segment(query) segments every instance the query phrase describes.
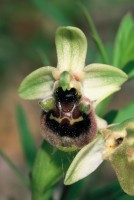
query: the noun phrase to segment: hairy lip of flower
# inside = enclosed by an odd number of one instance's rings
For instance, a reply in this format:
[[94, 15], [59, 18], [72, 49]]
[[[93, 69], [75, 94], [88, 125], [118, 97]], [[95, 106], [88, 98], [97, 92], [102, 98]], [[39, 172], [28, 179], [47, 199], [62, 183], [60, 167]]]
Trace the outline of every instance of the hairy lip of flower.
[[[81, 148], [86, 144], [90, 142], [95, 136], [97, 131], [97, 126], [93, 109], [92, 109], [90, 105], [90, 109], [88, 113], [87, 114], [81, 111], [80, 108], [80, 103], [81, 99], [77, 98], [77, 100], [74, 104], [74, 106], [71, 111], [72, 112], [63, 112], [62, 108], [62, 104], [61, 103], [61, 107], [57, 107], [47, 113], [43, 112], [42, 117], [42, 131], [43, 135], [47, 141], [48, 140], [51, 144], [58, 146], [66, 146], [71, 148], [74, 144], [77, 148]], [[86, 100], [86, 105], [87, 103], [87, 98]], [[64, 105], [65, 108], [67, 106], [66, 105]], [[69, 103], [67, 105], [69, 107]], [[53, 140], [50, 139], [53, 138]], [[67, 95], [67, 90], [66, 93]]]

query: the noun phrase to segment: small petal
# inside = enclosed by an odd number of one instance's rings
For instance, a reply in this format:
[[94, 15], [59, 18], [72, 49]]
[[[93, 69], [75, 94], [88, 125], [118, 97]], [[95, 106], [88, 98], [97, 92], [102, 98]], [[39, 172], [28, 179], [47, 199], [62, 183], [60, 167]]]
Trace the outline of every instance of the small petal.
[[103, 137], [98, 136], [93, 142], [87, 145], [79, 151], [75, 158], [71, 164], [67, 172], [64, 183], [65, 185], [69, 185], [78, 181], [82, 179], [90, 174], [94, 171], [95, 171], [98, 166], [103, 162], [102, 155], [102, 153], [104, 149], [104, 140], [101, 138]]
[[87, 49], [87, 42], [86, 38], [84, 34], [80, 29], [73, 27], [68, 26], [68, 27], [59, 27], [56, 33], [56, 45], [58, 60], [58, 64], [57, 68], [61, 71], [72, 71], [70, 72], [82, 71], [85, 64], [85, 60]]
[[107, 122], [103, 119], [96, 115], [97, 124], [98, 130], [101, 130], [106, 129], [107, 125], [108, 126]]
[[53, 91], [53, 85], [55, 80], [54, 79], [52, 75], [52, 72], [56, 70], [56, 68], [47, 66], [49, 67], [43, 67], [36, 70], [26, 77], [22, 82], [19, 89], [19, 94], [22, 98], [27, 99], [43, 99], [49, 95], [51, 95]]
[[55, 104], [55, 100], [53, 96], [49, 96], [51, 97], [46, 98], [39, 102], [39, 104], [44, 111], [47, 112], [54, 108]]
[[82, 83], [84, 92], [83, 90], [84, 95], [90, 99], [92, 101], [96, 101], [95, 105], [96, 105], [105, 98], [115, 92], [119, 90], [121, 85], [127, 80], [127, 76], [124, 72], [119, 69], [108, 65], [102, 64], [93, 64], [86, 66], [84, 69], [85, 75]]

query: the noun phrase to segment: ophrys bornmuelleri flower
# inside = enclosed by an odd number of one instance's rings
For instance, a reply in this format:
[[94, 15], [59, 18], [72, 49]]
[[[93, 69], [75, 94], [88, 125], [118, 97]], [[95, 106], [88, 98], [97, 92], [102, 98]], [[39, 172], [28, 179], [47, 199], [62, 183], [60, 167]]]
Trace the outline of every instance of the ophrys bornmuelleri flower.
[[54, 146], [64, 151], [72, 151], [78, 149], [80, 149], [89, 143], [94, 140], [98, 131], [103, 125], [106, 126], [105, 122], [96, 116], [95, 111], [96, 106], [106, 97], [119, 90], [121, 85], [127, 80], [127, 75], [117, 68], [103, 64], [92, 64], [85, 66], [85, 61], [87, 49], [87, 41], [83, 32], [78, 28], [67, 26], [69, 27], [59, 27], [56, 33], [56, 46], [58, 62], [57, 67], [46, 66], [38, 69], [26, 77], [21, 84], [19, 91], [20, 96], [26, 99], [39, 99], [42, 110], [43, 108], [41, 122], [42, 134], [45, 139]]
[[109, 125], [100, 131], [100, 134], [98, 133], [97, 137], [90, 143], [81, 149], [76, 156], [70, 166], [66, 174], [65, 181], [63, 182], [67, 185], [69, 185], [78, 181], [92, 173], [104, 160], [109, 160], [112, 165], [115, 171], [121, 186], [124, 191], [128, 194], [134, 196], [134, 119], [129, 119], [120, 123]]

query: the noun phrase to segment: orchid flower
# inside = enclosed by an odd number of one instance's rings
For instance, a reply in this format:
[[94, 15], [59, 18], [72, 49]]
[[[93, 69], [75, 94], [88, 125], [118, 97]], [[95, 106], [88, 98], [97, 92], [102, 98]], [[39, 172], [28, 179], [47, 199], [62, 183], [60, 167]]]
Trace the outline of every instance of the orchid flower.
[[109, 65], [101, 64], [90, 64], [85, 67], [85, 61], [87, 49], [87, 40], [83, 32], [78, 28], [67, 26], [69, 27], [59, 27], [56, 33], [56, 46], [58, 63], [56, 67], [47, 66], [39, 68], [26, 77], [22, 82], [19, 89], [19, 95], [25, 99], [40, 99], [39, 103], [42, 109], [41, 126], [43, 137], [52, 145], [64, 151], [73, 151], [77, 149], [80, 149], [94, 140], [98, 131], [107, 125], [105, 121], [96, 116], [95, 111], [96, 106], [104, 99], [113, 93], [119, 90], [122, 84], [127, 80], [127, 76], [124, 72], [117, 68]]
[[69, 168], [66, 175], [64, 183], [67, 185], [69, 185], [78, 181], [92, 173], [104, 160], [106, 160], [110, 161], [116, 173], [121, 186], [124, 191], [128, 194], [134, 196], [134, 119], [130, 119], [121, 123], [110, 125], [105, 128], [106, 129], [101, 130], [101, 134], [98, 134], [98, 135], [95, 140], [90, 143], [80, 150], [74, 159]]

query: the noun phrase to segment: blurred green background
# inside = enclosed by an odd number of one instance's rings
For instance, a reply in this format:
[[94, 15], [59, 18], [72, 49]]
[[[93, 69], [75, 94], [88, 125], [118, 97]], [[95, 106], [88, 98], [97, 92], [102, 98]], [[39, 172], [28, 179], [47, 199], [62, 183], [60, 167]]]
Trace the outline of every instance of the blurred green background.
[[[40, 126], [40, 109], [37, 102], [33, 101], [26, 101], [22, 100], [18, 97], [17, 90], [24, 77], [33, 70], [45, 65], [56, 66], [57, 63], [54, 39], [56, 30], [58, 26], [64, 26], [68, 25], [72, 26], [76, 26], [82, 29], [87, 37], [89, 42], [87, 59], [87, 63], [97, 62], [101, 61], [95, 46], [91, 39], [90, 31], [82, 11], [78, 5], [79, 1], [65, 0], [17, 0], [0, 0], [0, 92], [1, 96], [0, 113], [0, 146], [14, 162], [27, 176], [28, 170], [20, 143], [19, 132], [16, 117], [16, 105], [21, 104], [24, 108], [32, 132], [34, 137], [37, 142], [37, 147], [41, 143]], [[134, 0], [83, 0], [82, 2], [86, 7], [95, 22], [97, 29], [102, 39], [106, 46], [107, 50], [110, 56], [115, 36], [120, 22], [123, 16], [127, 13], [134, 15]], [[6, 163], [0, 157], [0, 200], [14, 199], [17, 200], [26, 200], [30, 199], [30, 193], [15, 176]], [[134, 81], [131, 81], [125, 85], [122, 91], [116, 95], [109, 108], [119, 108], [122, 106], [127, 104], [134, 99], [133, 88]], [[99, 181], [99, 185], [104, 185], [111, 181], [116, 179], [112, 169], [108, 166], [104, 172], [102, 167], [98, 173], [102, 173], [104, 180]]]

